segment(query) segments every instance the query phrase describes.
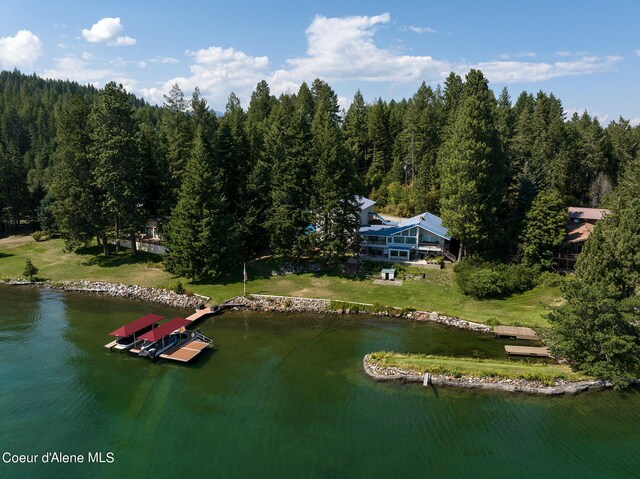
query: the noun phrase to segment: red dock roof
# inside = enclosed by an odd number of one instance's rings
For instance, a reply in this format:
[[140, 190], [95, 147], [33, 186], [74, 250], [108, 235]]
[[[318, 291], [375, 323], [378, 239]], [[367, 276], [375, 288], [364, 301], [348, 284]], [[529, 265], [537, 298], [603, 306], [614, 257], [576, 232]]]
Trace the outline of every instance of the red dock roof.
[[156, 328], [146, 333], [138, 338], [140, 339], [153, 342], [157, 341], [188, 324], [191, 322], [185, 319], [177, 317], [172, 319]]
[[109, 334], [113, 336], [117, 336], [124, 337], [129, 336], [159, 321], [165, 318], [164, 317], [156, 314], [149, 314], [129, 323], [110, 333]]

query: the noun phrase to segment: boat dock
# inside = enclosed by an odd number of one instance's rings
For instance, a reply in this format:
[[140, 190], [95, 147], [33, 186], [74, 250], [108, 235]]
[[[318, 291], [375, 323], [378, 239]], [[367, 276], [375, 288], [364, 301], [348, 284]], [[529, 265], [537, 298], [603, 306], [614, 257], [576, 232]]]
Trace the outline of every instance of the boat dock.
[[533, 329], [526, 327], [502, 326], [495, 326], [493, 329], [495, 335], [499, 337], [503, 337], [514, 338], [524, 340], [539, 341], [537, 334]]
[[[181, 334], [183, 339], [172, 348], [157, 356], [161, 358], [186, 363], [195, 358], [207, 348], [213, 346], [212, 340], [203, 335], [198, 331], [192, 331], [185, 329], [187, 325], [192, 324], [205, 317], [220, 312], [222, 308], [218, 306], [213, 306], [197, 310], [186, 318], [174, 318], [160, 325], [155, 324], [164, 317], [150, 314], [122, 327], [110, 334], [115, 335], [121, 335], [125, 332], [130, 335], [132, 331], [142, 330], [142, 323], [153, 323], [153, 328], [138, 338], [142, 341], [152, 342], [163, 341], [165, 337], [174, 334]], [[137, 346], [127, 350], [133, 354], [140, 355], [141, 347]], [[112, 349], [116, 346], [117, 340], [106, 344], [105, 348]]]
[[508, 356], [517, 356], [540, 357], [546, 357], [551, 358], [550, 348], [544, 347], [537, 347], [521, 346], [505, 345], [504, 348]]
[[105, 348], [110, 349], [114, 348], [117, 344], [119, 339], [129, 337], [131, 336], [135, 342], [136, 335], [140, 335], [149, 330], [154, 328], [160, 320], [164, 319], [164, 316], [153, 314], [148, 314], [111, 332], [109, 335], [117, 337], [117, 339], [105, 345]]

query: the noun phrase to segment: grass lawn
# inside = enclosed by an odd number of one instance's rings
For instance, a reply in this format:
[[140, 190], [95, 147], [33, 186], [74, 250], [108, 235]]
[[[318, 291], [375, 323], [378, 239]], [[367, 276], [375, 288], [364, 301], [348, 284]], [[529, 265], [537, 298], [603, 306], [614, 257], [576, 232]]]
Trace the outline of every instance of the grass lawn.
[[513, 360], [509, 361], [490, 359], [460, 358], [414, 354], [405, 354], [386, 352], [371, 353], [371, 358], [379, 365], [385, 367], [395, 367], [416, 372], [422, 374], [429, 372], [433, 374], [447, 374], [456, 377], [461, 376], [492, 377], [510, 379], [529, 379], [547, 382], [559, 379], [574, 381], [588, 380], [593, 378], [573, 371], [566, 365], [535, 362], [528, 362]]
[[[549, 305], [558, 303], [560, 296], [559, 288], [541, 287], [506, 299], [478, 301], [462, 295], [453, 281], [452, 269], [434, 270], [419, 270], [426, 278], [405, 280], [403, 286], [377, 285], [363, 275], [356, 277], [343, 276], [336, 271], [278, 276], [270, 276], [274, 263], [266, 258], [247, 263], [248, 274], [247, 293], [326, 298], [338, 300], [380, 304], [399, 307], [413, 307], [420, 310], [435, 311], [477, 322], [497, 321], [501, 324], [544, 327], [548, 325], [543, 316]], [[186, 278], [177, 278], [162, 270], [161, 256], [141, 253], [135, 259], [127, 252], [105, 258], [100, 255], [100, 247], [86, 248], [76, 253], [63, 252], [63, 241], [58, 238], [36, 243], [29, 235], [0, 238], [0, 278], [22, 276], [26, 258], [30, 258], [39, 271], [38, 277], [51, 280], [86, 280], [107, 281], [170, 289], [179, 279], [188, 290], [208, 296], [216, 303], [243, 293], [242, 267], [228, 278], [212, 283], [201, 284], [191, 283]]]

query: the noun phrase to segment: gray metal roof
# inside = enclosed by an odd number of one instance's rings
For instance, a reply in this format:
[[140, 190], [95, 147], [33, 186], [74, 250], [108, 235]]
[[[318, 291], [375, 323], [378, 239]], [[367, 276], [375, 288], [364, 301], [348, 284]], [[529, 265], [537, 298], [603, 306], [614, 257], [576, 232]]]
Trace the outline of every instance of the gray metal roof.
[[364, 210], [375, 204], [376, 204], [376, 202], [372, 200], [365, 197], [357, 196], [356, 195], [356, 200], [359, 204], [361, 210]]
[[452, 239], [448, 234], [447, 230], [442, 225], [442, 219], [436, 215], [426, 212], [400, 222], [397, 226], [393, 225], [374, 225], [364, 226], [359, 229], [359, 233], [367, 235], [390, 236], [410, 228], [418, 226], [446, 240]]

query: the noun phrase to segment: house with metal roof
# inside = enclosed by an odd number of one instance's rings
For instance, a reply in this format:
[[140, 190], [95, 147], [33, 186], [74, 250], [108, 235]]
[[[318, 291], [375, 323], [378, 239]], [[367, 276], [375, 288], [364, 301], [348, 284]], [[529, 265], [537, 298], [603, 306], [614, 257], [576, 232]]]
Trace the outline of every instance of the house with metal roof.
[[359, 230], [362, 252], [367, 255], [378, 256], [386, 256], [389, 261], [406, 261], [423, 259], [434, 256], [446, 256], [451, 259], [455, 260], [454, 256], [449, 253], [449, 246], [451, 238], [446, 229], [442, 224], [442, 218], [427, 212], [396, 222], [387, 220], [373, 211], [374, 202], [365, 198], [359, 198], [361, 209], [361, 226]]

